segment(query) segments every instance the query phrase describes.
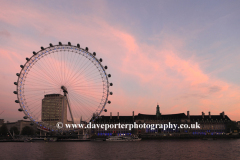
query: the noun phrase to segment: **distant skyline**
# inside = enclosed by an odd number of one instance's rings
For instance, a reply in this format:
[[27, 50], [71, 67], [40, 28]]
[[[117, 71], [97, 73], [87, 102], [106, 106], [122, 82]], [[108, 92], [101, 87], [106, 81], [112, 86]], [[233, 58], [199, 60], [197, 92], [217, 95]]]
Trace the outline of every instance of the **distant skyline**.
[[114, 94], [108, 98], [112, 103], [107, 105], [108, 112], [102, 114], [109, 115], [111, 111], [115, 117], [118, 111], [120, 115], [132, 115], [132, 111], [144, 114], [155, 114], [158, 102], [161, 114], [186, 113], [190, 110], [190, 115], [199, 115], [204, 111], [206, 116], [209, 111], [214, 115], [218, 115], [223, 111], [232, 120], [240, 121], [240, 44], [240, 1], [185, 1], [163, 1], [155, 0], [145, 1], [141, 0], [121, 1], [107, 1], [103, 0], [93, 1], [24, 1], [1, 1], [0, 10], [0, 97], [0, 113], [4, 110], [0, 117], [6, 121], [15, 121], [21, 119], [25, 115], [18, 111], [19, 105], [14, 102], [17, 97], [12, 93], [17, 89], [13, 82], [17, 81], [16, 73], [20, 72], [20, 65], [25, 63], [25, 58], [31, 56], [33, 51], [39, 51], [41, 46], [46, 47], [51, 43], [56, 45], [60, 41], [66, 45], [69, 41], [73, 45], [80, 44], [82, 48], [89, 47], [89, 52], [97, 52], [97, 57], [103, 59], [103, 64], [108, 66], [107, 72], [113, 76], [109, 79], [114, 85], [110, 89]]

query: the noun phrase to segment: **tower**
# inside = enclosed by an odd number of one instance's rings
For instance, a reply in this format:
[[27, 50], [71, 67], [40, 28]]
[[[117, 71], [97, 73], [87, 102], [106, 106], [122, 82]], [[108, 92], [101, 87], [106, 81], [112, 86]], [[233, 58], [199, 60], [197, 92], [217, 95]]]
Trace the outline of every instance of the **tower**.
[[159, 118], [160, 118], [161, 114], [160, 112], [160, 108], [158, 104], [157, 103], [156, 112], [156, 117]]
[[[63, 95], [59, 94], [46, 94], [42, 100], [42, 112], [41, 117], [42, 121], [50, 125], [56, 125], [57, 122], [63, 122], [63, 124], [66, 124], [67, 122], [67, 103], [66, 99]], [[62, 114], [62, 113], [64, 113], [63, 117]]]

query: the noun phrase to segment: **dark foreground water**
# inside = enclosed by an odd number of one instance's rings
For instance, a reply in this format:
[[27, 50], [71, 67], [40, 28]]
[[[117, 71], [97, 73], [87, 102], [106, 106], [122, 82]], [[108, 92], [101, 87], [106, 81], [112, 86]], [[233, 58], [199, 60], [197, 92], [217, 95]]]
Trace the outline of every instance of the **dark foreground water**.
[[21, 159], [28, 160], [40, 159], [44, 160], [51, 159], [69, 159], [71, 160], [80, 159], [138, 159], [181, 159], [185, 160], [186, 159], [196, 160], [201, 159], [228, 159], [235, 160], [240, 159], [240, 139], [216, 140], [195, 140], [145, 140], [137, 142], [103, 142], [105, 141], [97, 142], [31, 142], [8, 142], [0, 143], [0, 160]]

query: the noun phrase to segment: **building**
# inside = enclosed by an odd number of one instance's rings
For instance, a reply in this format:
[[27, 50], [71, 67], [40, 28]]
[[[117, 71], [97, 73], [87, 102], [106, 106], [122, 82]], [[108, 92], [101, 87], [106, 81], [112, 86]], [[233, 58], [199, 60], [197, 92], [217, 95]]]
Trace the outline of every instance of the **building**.
[[208, 135], [206, 134], [215, 135], [222, 134], [229, 131], [226, 130], [230, 122], [232, 122], [228, 116], [223, 112], [218, 115], [211, 115], [211, 111], [207, 116], [203, 111], [201, 115], [190, 115], [188, 110], [187, 116], [190, 121], [190, 123], [194, 123], [198, 122], [200, 125], [200, 129], [190, 129], [187, 131], [185, 132], [189, 132], [193, 134]]
[[0, 119], [0, 128], [4, 123], [4, 119]]
[[41, 118], [43, 122], [49, 125], [51, 125], [55, 126], [57, 122], [63, 122], [63, 124], [66, 124], [67, 122], [67, 101], [66, 97], [60, 94], [46, 94], [42, 100], [42, 111]]
[[[95, 124], [120, 124], [118, 123], [125, 124], [133, 124], [135, 119], [134, 113], [134, 111], [132, 116], [119, 116], [119, 112], [118, 111], [117, 116], [112, 116], [112, 112], [110, 112], [110, 116], [102, 116], [95, 120], [94, 123]], [[91, 130], [91, 134], [96, 134], [100, 136], [104, 135], [109, 136], [111, 136], [113, 134], [119, 135], [120, 134], [130, 135], [133, 134], [133, 130], [129, 130], [128, 128], [114, 128], [106, 130], [101, 128], [97, 128], [99, 129], [93, 129]]]
[[9, 131], [11, 131], [9, 130], [13, 127], [17, 127], [17, 128], [19, 132], [20, 135], [22, 133], [22, 129], [27, 126], [31, 127], [34, 131], [37, 131], [37, 125], [32, 123], [31, 121], [23, 120], [19, 120], [15, 122], [8, 122], [4, 124], [6, 124]]
[[237, 126], [240, 131], [240, 121], [237, 121]]
[[[112, 116], [112, 114], [110, 111], [110, 116], [101, 116], [93, 122], [96, 124], [119, 124], [117, 123], [126, 124], [139, 124], [137, 125], [144, 124], [162, 124], [162, 125], [171, 123], [172, 124], [177, 124], [177, 128], [175, 129], [168, 128], [164, 130], [163, 128], [157, 128], [153, 129], [147, 128], [135, 128], [131, 130], [124, 128], [125, 129], [120, 128], [108, 129], [107, 131], [104, 129], [91, 129], [92, 134], [103, 135], [107, 135], [107, 136], [115, 134], [119, 135], [123, 134], [127, 135], [136, 134], [174, 134], [181, 134], [204, 135], [218, 135], [223, 134], [227, 132], [227, 127], [230, 122], [232, 122], [229, 117], [222, 112], [218, 115], [210, 115], [212, 114], [205, 115], [203, 111], [201, 115], [190, 115], [190, 111], [187, 111], [187, 116], [185, 113], [169, 114], [161, 114], [159, 105], [157, 105], [156, 110], [156, 114], [150, 115], [146, 114], [142, 114], [134, 115], [134, 111], [132, 116], [119, 116], [119, 111], [116, 116]], [[180, 124], [185, 124], [189, 126], [197, 124], [195, 123], [200, 124], [200, 128], [179, 128]]]

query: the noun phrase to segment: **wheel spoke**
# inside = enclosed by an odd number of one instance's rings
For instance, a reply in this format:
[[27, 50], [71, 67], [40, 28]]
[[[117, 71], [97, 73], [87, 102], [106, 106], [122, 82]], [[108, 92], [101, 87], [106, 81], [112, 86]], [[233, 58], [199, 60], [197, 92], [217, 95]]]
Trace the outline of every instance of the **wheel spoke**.
[[[49, 129], [56, 129], [55, 125], [57, 121], [67, 122], [67, 120], [77, 123], [79, 122], [82, 116], [82, 120], [87, 122], [92, 119], [92, 114], [98, 112], [99, 115], [107, 103], [109, 92], [109, 85], [107, 75], [101, 63], [90, 53], [78, 47], [69, 45], [55, 45], [42, 50], [28, 59], [20, 73], [18, 80], [17, 90], [20, 107], [22, 108], [25, 115], [40, 126]], [[65, 106], [68, 106], [69, 110], [65, 110]], [[63, 96], [67, 99], [66, 104]]]

